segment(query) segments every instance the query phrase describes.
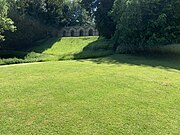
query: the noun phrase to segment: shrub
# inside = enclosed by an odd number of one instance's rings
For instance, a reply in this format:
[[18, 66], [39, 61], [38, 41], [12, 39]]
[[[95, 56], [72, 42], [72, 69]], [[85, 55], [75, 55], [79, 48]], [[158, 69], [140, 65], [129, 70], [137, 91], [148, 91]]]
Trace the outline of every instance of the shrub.
[[28, 53], [25, 57], [26, 62], [27, 61], [38, 62], [46, 61], [48, 56], [50, 55], [42, 54], [43, 53], [30, 52], [32, 53]]
[[10, 58], [6, 59], [1, 59], [0, 62], [1, 65], [5, 65], [14, 64], [22, 63], [26, 62], [22, 59], [14, 58]]

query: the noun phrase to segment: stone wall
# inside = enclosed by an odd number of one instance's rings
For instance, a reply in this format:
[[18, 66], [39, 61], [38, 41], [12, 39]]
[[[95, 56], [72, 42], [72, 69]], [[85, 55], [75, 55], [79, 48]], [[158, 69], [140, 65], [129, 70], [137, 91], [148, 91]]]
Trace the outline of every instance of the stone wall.
[[99, 36], [99, 32], [98, 31], [95, 27], [91, 26], [73, 26], [69, 27], [64, 27], [60, 32], [60, 36], [63, 37], [71, 37], [86, 36]]

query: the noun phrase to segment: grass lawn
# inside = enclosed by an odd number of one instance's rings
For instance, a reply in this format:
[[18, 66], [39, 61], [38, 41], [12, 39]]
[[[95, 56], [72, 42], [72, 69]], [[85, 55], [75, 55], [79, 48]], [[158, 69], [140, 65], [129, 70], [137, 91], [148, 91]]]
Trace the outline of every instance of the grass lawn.
[[[60, 39], [58, 38], [53, 38], [42, 40], [37, 42], [35, 47], [31, 48], [26, 48], [22, 50], [17, 51], [7, 50], [0, 51], [0, 65], [14, 64], [21, 63], [25, 63], [45, 61], [51, 61], [66, 60], [79, 59], [90, 58], [94, 58], [106, 56], [111, 55], [114, 53], [113, 49], [113, 45], [111, 40], [106, 39], [96, 36], [89, 37], [85, 36], [86, 37], [64, 37]], [[16, 57], [20, 59], [13, 58]], [[4, 58], [8, 58], [9, 59], [4, 59]]]
[[160, 60], [124, 55], [114, 55], [105, 58], [74, 61], [58, 61], [26, 65], [0, 66], [0, 134], [73, 134], [134, 134], [151, 134], [155, 135], [164, 134], [180, 134], [180, 82], [180, 61], [160, 59]]
[[[111, 40], [105, 39], [101, 37], [96, 36], [88, 37], [90, 36], [86, 36], [82, 37], [62, 37], [61, 39], [54, 37], [55, 38], [45, 39], [37, 42], [35, 47], [29, 48], [25, 48], [22, 50], [17, 51], [7, 50], [0, 50], [0, 65], [14, 64], [21, 63], [39, 62], [46, 61], [51, 61], [68, 60], [79, 59], [96, 58], [103, 57], [111, 55], [115, 53], [113, 49], [113, 43]], [[180, 44], [175, 44], [171, 45], [163, 46], [158, 48], [154, 48], [150, 51], [152, 52], [159, 55], [160, 53], [160, 56], [165, 54], [166, 55], [180, 56]], [[13, 57], [17, 57], [19, 59], [17, 59]]]
[[[80, 57], [84, 58], [85, 56], [89, 58], [93, 57], [102, 56], [106, 56], [112, 54], [113, 54], [113, 46], [110, 40], [109, 40], [96, 36], [88, 37], [90, 36], [85, 36], [83, 37], [63, 37], [60, 39], [56, 38], [52, 38], [45, 41], [38, 42], [36, 47], [31, 48], [24, 51], [35, 52], [40, 53], [57, 57], [61, 59], [75, 59], [79, 56]], [[65, 58], [66, 57], [68, 58]]]

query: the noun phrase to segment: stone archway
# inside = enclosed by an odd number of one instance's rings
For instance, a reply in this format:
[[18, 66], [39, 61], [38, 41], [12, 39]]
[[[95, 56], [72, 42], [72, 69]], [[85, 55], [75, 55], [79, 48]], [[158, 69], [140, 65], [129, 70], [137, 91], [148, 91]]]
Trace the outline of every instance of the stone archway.
[[75, 36], [75, 31], [73, 30], [71, 30], [71, 35], [72, 37]]
[[94, 35], [93, 30], [94, 29], [89, 29], [88, 34], [88, 36], [93, 36]]
[[76, 26], [64, 27], [60, 32], [60, 36], [67, 37], [71, 37], [86, 36], [98, 36], [99, 34], [99, 33], [96, 28], [90, 25], [88, 27], [88, 25], [86, 26]]
[[79, 32], [79, 36], [84, 36], [84, 31], [81, 29]]
[[64, 38], [66, 35], [66, 31], [64, 29], [63, 34]]

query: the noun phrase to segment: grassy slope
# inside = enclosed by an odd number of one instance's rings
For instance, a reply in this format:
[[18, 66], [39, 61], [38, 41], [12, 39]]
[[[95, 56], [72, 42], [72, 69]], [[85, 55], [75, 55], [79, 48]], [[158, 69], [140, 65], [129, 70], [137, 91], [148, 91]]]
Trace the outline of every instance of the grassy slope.
[[89, 46], [87, 45], [98, 40], [98, 37], [77, 37], [79, 38], [75, 37], [66, 37], [64, 38], [63, 38], [59, 41], [55, 43], [52, 47], [43, 52], [43, 53], [50, 54], [60, 55], [67, 54], [76, 54], [82, 51], [84, 47]]
[[3, 134], [158, 134], [177, 134], [180, 132], [179, 128], [180, 102], [180, 71], [179, 69], [180, 65], [179, 61], [159, 60], [144, 58], [122, 55], [114, 55], [114, 56], [106, 58], [82, 61], [73, 61], [51, 62], [29, 65], [21, 65], [6, 67], [0, 67], [0, 133]]
[[[12, 58], [16, 57], [19, 58], [24, 58], [24, 56], [28, 55], [28, 57], [25, 57], [26, 60], [24, 62], [28, 62], [39, 61], [55, 61], [60, 60], [75, 59], [94, 58], [106, 56], [110, 55], [114, 53], [113, 48], [112, 41], [108, 40], [94, 36], [95, 37], [63, 37], [62, 39], [54, 38], [47, 39], [40, 41], [37, 42], [37, 46], [35, 47], [23, 50], [23, 52], [17, 51], [0, 51], [0, 57], [5, 58], [11, 57]], [[157, 54], [161, 53], [166, 54], [175, 54], [180, 55], [180, 44], [176, 44], [172, 45], [166, 45], [168, 46], [152, 49], [152, 51], [157, 53]], [[6, 64], [19, 63], [23, 62], [23, 61], [22, 60], [18, 61], [16, 59], [4, 60], [0, 59], [0, 65]], [[37, 52], [35, 53], [30, 53], [32, 52]]]
[[103, 51], [107, 53], [107, 55], [110, 54], [112, 54], [112, 43], [109, 41], [102, 38], [96, 37], [98, 36], [95, 36], [91, 37], [64, 37], [60, 39], [54, 38], [38, 43], [37, 47], [32, 48], [27, 51], [32, 51], [40, 53], [53, 55], [64, 56], [69, 56], [67, 55], [73, 56], [78, 54], [82, 52], [86, 52], [91, 53], [91, 55], [95, 54], [97, 52], [102, 52], [103, 54]]
[[[100, 38], [96, 36], [92, 37], [64, 37], [60, 39], [56, 38], [51, 38], [47, 40], [38, 41], [36, 47], [26, 49], [19, 51], [0, 51], [0, 57], [5, 58], [13, 58], [15, 59], [0, 59], [0, 65], [12, 64], [19, 63], [24, 63], [42, 61], [54, 61], [61, 60], [74, 59], [95, 58], [110, 55], [114, 53], [112, 43], [111, 41], [103, 38]], [[21, 58], [20, 60], [16, 59], [13, 57]], [[21, 60], [24, 58], [26, 60]]]

